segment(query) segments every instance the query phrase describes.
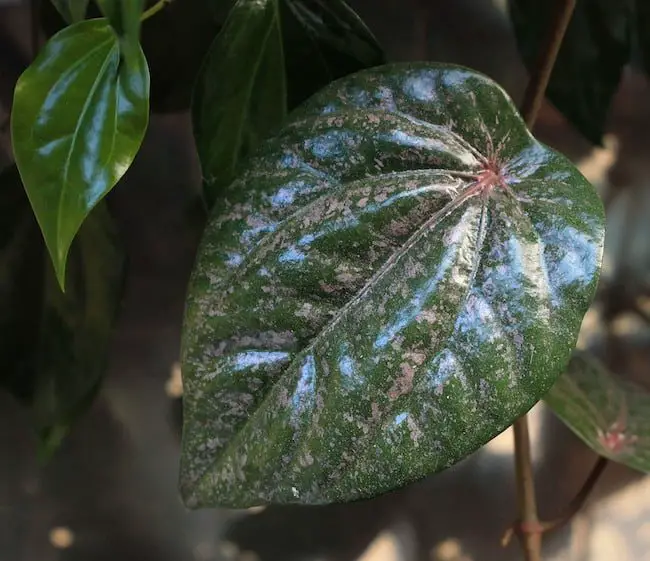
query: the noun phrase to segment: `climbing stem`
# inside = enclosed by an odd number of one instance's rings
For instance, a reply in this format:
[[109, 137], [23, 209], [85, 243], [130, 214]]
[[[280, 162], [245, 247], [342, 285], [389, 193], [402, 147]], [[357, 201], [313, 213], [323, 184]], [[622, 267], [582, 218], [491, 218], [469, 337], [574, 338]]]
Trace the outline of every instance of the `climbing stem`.
[[567, 523], [581, 510], [590, 494], [603, 473], [608, 464], [608, 460], [603, 457], [599, 457], [597, 461], [585, 482], [579, 491], [562, 514], [553, 520], [541, 522], [542, 533], [546, 533], [555, 530], [563, 526]]
[[517, 488], [517, 498], [519, 518], [517, 532], [521, 539], [526, 561], [541, 561], [541, 534], [538, 517], [531, 455], [529, 430], [527, 416], [526, 415], [516, 420], [513, 427], [514, 431], [515, 465]]
[[[543, 529], [539, 523], [538, 517], [530, 445], [530, 440], [527, 415], [514, 422], [515, 469], [516, 473], [518, 508], [519, 519], [517, 532], [521, 539], [526, 561], [541, 561], [541, 540]], [[549, 29], [526, 90], [521, 108], [521, 113], [529, 129], [533, 129], [549, 79], [577, 0], [555, 0], [555, 8]]]
[[532, 74], [529, 80], [521, 107], [521, 113], [529, 129], [533, 128], [558, 54], [566, 31], [575, 7], [576, 0], [555, 0], [555, 8], [549, 30], [541, 49]]

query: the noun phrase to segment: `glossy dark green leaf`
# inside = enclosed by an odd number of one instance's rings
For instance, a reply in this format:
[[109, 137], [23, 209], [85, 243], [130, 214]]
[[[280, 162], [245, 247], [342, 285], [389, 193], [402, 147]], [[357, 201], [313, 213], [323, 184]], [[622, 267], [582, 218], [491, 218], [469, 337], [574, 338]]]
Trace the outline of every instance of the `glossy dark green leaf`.
[[612, 460], [645, 472], [650, 472], [650, 395], [646, 389], [610, 372], [597, 358], [585, 352], [576, 351], [565, 372], [558, 380], [544, 399], [557, 416], [592, 449], [599, 454]]
[[70, 244], [87, 215], [118, 181], [130, 166], [141, 144], [148, 122], [149, 77], [146, 62], [140, 50], [137, 61], [122, 65], [118, 40], [106, 20], [84, 20], [63, 30], [52, 37], [34, 62], [23, 74], [16, 85], [11, 125], [14, 152], [21, 177], [49, 250], [59, 282], [64, 285], [66, 260]]
[[203, 172], [205, 197], [208, 204], [212, 204], [219, 190], [231, 181], [239, 163], [264, 136], [281, 122], [286, 110], [285, 77], [279, 15], [276, 0], [238, 0], [230, 11], [227, 21], [206, 56], [195, 87], [192, 107], [194, 134]]
[[144, 0], [96, 0], [97, 3], [102, 13], [107, 19], [121, 41], [120, 47], [122, 51], [128, 58], [138, 56], [140, 52], [139, 41], [141, 20], [144, 4]]
[[334, 80], [362, 69], [383, 64], [385, 60], [382, 50], [375, 38], [355, 12], [342, 0], [281, 0], [279, 4], [280, 8], [287, 77], [288, 104], [291, 109]]
[[[547, 90], [547, 97], [587, 139], [600, 145], [611, 102], [619, 83], [623, 67], [629, 61], [631, 50], [632, 0], [580, 0], [577, 4], [557, 58]], [[546, 0], [509, 0], [510, 11], [519, 50], [525, 63], [529, 70], [535, 67], [555, 12], [553, 4]]]
[[0, 238], [0, 355], [3, 367], [0, 377], [0, 385], [12, 393], [29, 408], [39, 438], [41, 457], [49, 457], [73, 423], [90, 405], [104, 373], [115, 314], [121, 297], [124, 259], [113, 224], [103, 203], [97, 206], [84, 223], [71, 248], [67, 277], [68, 290], [65, 294], [60, 290], [18, 175], [14, 168], [0, 176], [0, 211], [3, 217]]
[[85, 18], [90, 0], [50, 0], [67, 23], [72, 24], [81, 21]]
[[325, 503], [372, 497], [451, 466], [497, 435], [546, 394], [568, 362], [599, 277], [604, 231], [603, 208], [595, 190], [566, 158], [536, 141], [528, 132], [512, 102], [496, 83], [482, 75], [460, 67], [420, 63], [389, 65], [357, 73], [328, 86], [290, 116], [281, 132], [263, 144], [216, 204], [201, 245], [190, 285], [183, 338], [184, 426], [180, 489], [188, 507], [219, 505], [239, 507], [269, 502]]

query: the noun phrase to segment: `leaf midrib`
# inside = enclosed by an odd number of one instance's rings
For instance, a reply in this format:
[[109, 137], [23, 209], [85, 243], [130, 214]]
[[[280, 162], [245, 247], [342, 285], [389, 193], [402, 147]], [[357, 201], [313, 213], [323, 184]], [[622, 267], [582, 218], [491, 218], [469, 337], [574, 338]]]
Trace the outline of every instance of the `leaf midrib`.
[[[487, 201], [487, 197], [481, 197], [481, 215], [478, 228], [477, 241], [473, 264], [471, 272], [468, 278], [467, 289], [463, 297], [459, 302], [457, 309], [460, 315], [466, 306], [479, 269], [484, 238], [486, 221]], [[381, 423], [377, 423], [365, 434], [358, 436], [355, 442], [355, 446], [360, 447], [364, 447], [364, 453], [366, 453], [368, 445], [372, 445], [372, 440], [381, 426]], [[357, 453], [348, 460], [343, 456], [338, 472], [342, 471], [354, 461], [357, 461], [361, 453]], [[453, 327], [452, 332], [446, 337], [438, 352], [430, 357], [434, 361], [436, 357], [448, 347], [449, 340], [453, 337]], [[333, 470], [324, 477], [324, 485], [331, 483], [333, 477], [337, 475]], [[414, 396], [413, 392], [407, 398], [410, 402]], [[390, 411], [395, 410], [391, 407]], [[393, 405], [398, 404], [395, 401]]]
[[[373, 274], [359, 291], [338, 310], [336, 314], [303, 349], [298, 352], [276, 380], [273, 387], [275, 387], [286, 377], [293, 364], [300, 360], [313, 349], [318, 342], [335, 328], [349, 310], [361, 300], [378, 280], [388, 273], [407, 252], [434, 226], [451, 213], [476, 196], [476, 192], [465, 191], [447, 204], [433, 215], [420, 226], [399, 249], [391, 254], [383, 265]], [[260, 415], [266, 404], [272, 396], [272, 389], [264, 397], [253, 412], [249, 415], [245, 426], [233, 435], [226, 447], [221, 450], [219, 456], [210, 462], [208, 468], [194, 481], [193, 486], [198, 486], [213, 470], [218, 468], [224, 459], [228, 450], [236, 446], [243, 437], [245, 427], [255, 422], [255, 418]]]
[[79, 116], [75, 127], [63, 170], [62, 179], [62, 187], [60, 192], [59, 201], [57, 212], [57, 257], [61, 262], [65, 258], [60, 254], [63, 243], [61, 230], [63, 222], [62, 218], [64, 201], [66, 198], [68, 183], [68, 175], [72, 156], [75, 150], [81, 125], [84, 121], [95, 93], [101, 82], [106, 70], [107, 65], [112, 58], [113, 52], [117, 47], [117, 43], [113, 36], [112, 36], [93, 49], [82, 58], [79, 63], [91, 57], [94, 53], [113, 41], [115, 44], [108, 52], [100, 68], [96, 78], [87, 96]]

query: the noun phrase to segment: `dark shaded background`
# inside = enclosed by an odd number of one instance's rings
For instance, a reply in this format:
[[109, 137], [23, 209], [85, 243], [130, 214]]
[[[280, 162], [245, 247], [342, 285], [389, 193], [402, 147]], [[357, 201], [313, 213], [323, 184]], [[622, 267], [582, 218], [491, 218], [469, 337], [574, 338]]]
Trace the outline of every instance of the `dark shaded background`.
[[[178, 405], [170, 379], [176, 368], [185, 287], [202, 225], [195, 198], [201, 183], [188, 115], [181, 108], [188, 89], [188, 74], [172, 49], [165, 50], [171, 68], [162, 67], [157, 107], [167, 112], [153, 115], [145, 143], [132, 168], [114, 190], [110, 201], [125, 238], [130, 261], [127, 290], [114, 340], [110, 369], [100, 396], [47, 468], [38, 467], [26, 417], [9, 396], [0, 393], [0, 561], [206, 561], [210, 560], [313, 561], [504, 561], [522, 559], [516, 544], [503, 551], [498, 540], [515, 515], [510, 437], [507, 433], [451, 470], [372, 501], [325, 507], [270, 507], [262, 511], [205, 511], [188, 513], [181, 505], [176, 489], [179, 444]], [[605, 149], [592, 150], [551, 107], [545, 106], [536, 132], [540, 138], [573, 158], [606, 195], [621, 193], [608, 210], [610, 217], [605, 277], [615, 286], [586, 319], [583, 343], [592, 345], [623, 375], [645, 382], [648, 377], [648, 331], [620, 312], [622, 299], [650, 272], [650, 233], [646, 216], [650, 216], [650, 88], [644, 78], [628, 73], [615, 104]], [[504, 0], [358, 0], [352, 1], [394, 60], [423, 59], [457, 62], [491, 74], [518, 100], [526, 80], [503, 9]], [[546, 541], [547, 560], [650, 561], [650, 484], [640, 475], [620, 466], [609, 466], [586, 511]], [[581, 485], [596, 457], [541, 407], [533, 415], [540, 512], [549, 517], [556, 515]], [[5, 125], [15, 80], [30, 60], [30, 20], [26, 2], [0, 0], [0, 126]], [[204, 27], [170, 36], [171, 43], [199, 53], [206, 41]], [[6, 129], [0, 133], [0, 166], [9, 161], [10, 149]], [[192, 0], [175, 0], [176, 4], [198, 4]], [[603, 312], [610, 323], [603, 328]]]

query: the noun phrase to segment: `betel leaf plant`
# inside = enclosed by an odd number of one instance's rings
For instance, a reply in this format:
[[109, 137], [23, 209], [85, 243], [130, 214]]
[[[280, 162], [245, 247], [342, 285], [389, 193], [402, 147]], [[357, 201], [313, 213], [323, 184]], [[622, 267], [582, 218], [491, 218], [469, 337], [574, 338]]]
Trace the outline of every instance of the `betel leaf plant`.
[[[519, 482], [530, 482], [525, 413], [542, 398], [599, 454], [647, 470], [642, 434], [645, 404], [574, 352], [580, 325], [598, 285], [604, 234], [603, 206], [596, 192], [567, 158], [536, 140], [530, 131], [548, 82], [548, 97], [586, 137], [598, 143], [624, 65], [635, 56], [648, 68], [647, 8], [631, 0], [616, 5], [598, 0], [573, 1], [511, 0], [510, 11], [522, 57], [532, 75], [521, 112], [497, 83], [475, 70], [432, 62], [388, 63], [371, 31], [344, 0], [208, 0], [219, 30], [195, 77], [191, 116], [203, 177], [203, 198], [209, 217], [188, 291], [182, 346], [184, 417], [180, 488], [187, 507], [346, 502], [375, 496], [454, 465], [514, 422]], [[150, 111], [150, 76], [140, 37], [169, 3], [115, 0], [52, 1], [66, 25], [49, 38], [16, 85], [10, 125], [16, 166], [0, 175], [2, 210], [0, 298], [3, 339], [1, 384], [27, 405], [33, 416], [44, 458], [51, 455], [99, 389], [121, 291], [125, 260], [111, 215], [110, 193], [134, 160], [145, 135]], [[522, 534], [527, 559], [538, 559], [540, 534], [531, 485], [521, 484], [523, 510], [515, 530]], [[597, 424], [604, 399], [626, 416], [617, 426]]]
[[584, 315], [596, 289], [604, 235], [603, 208], [596, 191], [566, 159], [532, 138], [512, 102], [498, 85], [475, 71], [428, 63], [383, 65], [342, 79], [322, 90], [291, 115], [280, 133], [264, 143], [237, 180], [223, 192], [205, 232], [189, 294], [183, 355], [186, 413], [181, 477], [183, 493], [189, 505], [241, 507], [270, 502], [323, 503], [372, 497], [454, 464], [510, 425], [546, 393], [569, 360]]

